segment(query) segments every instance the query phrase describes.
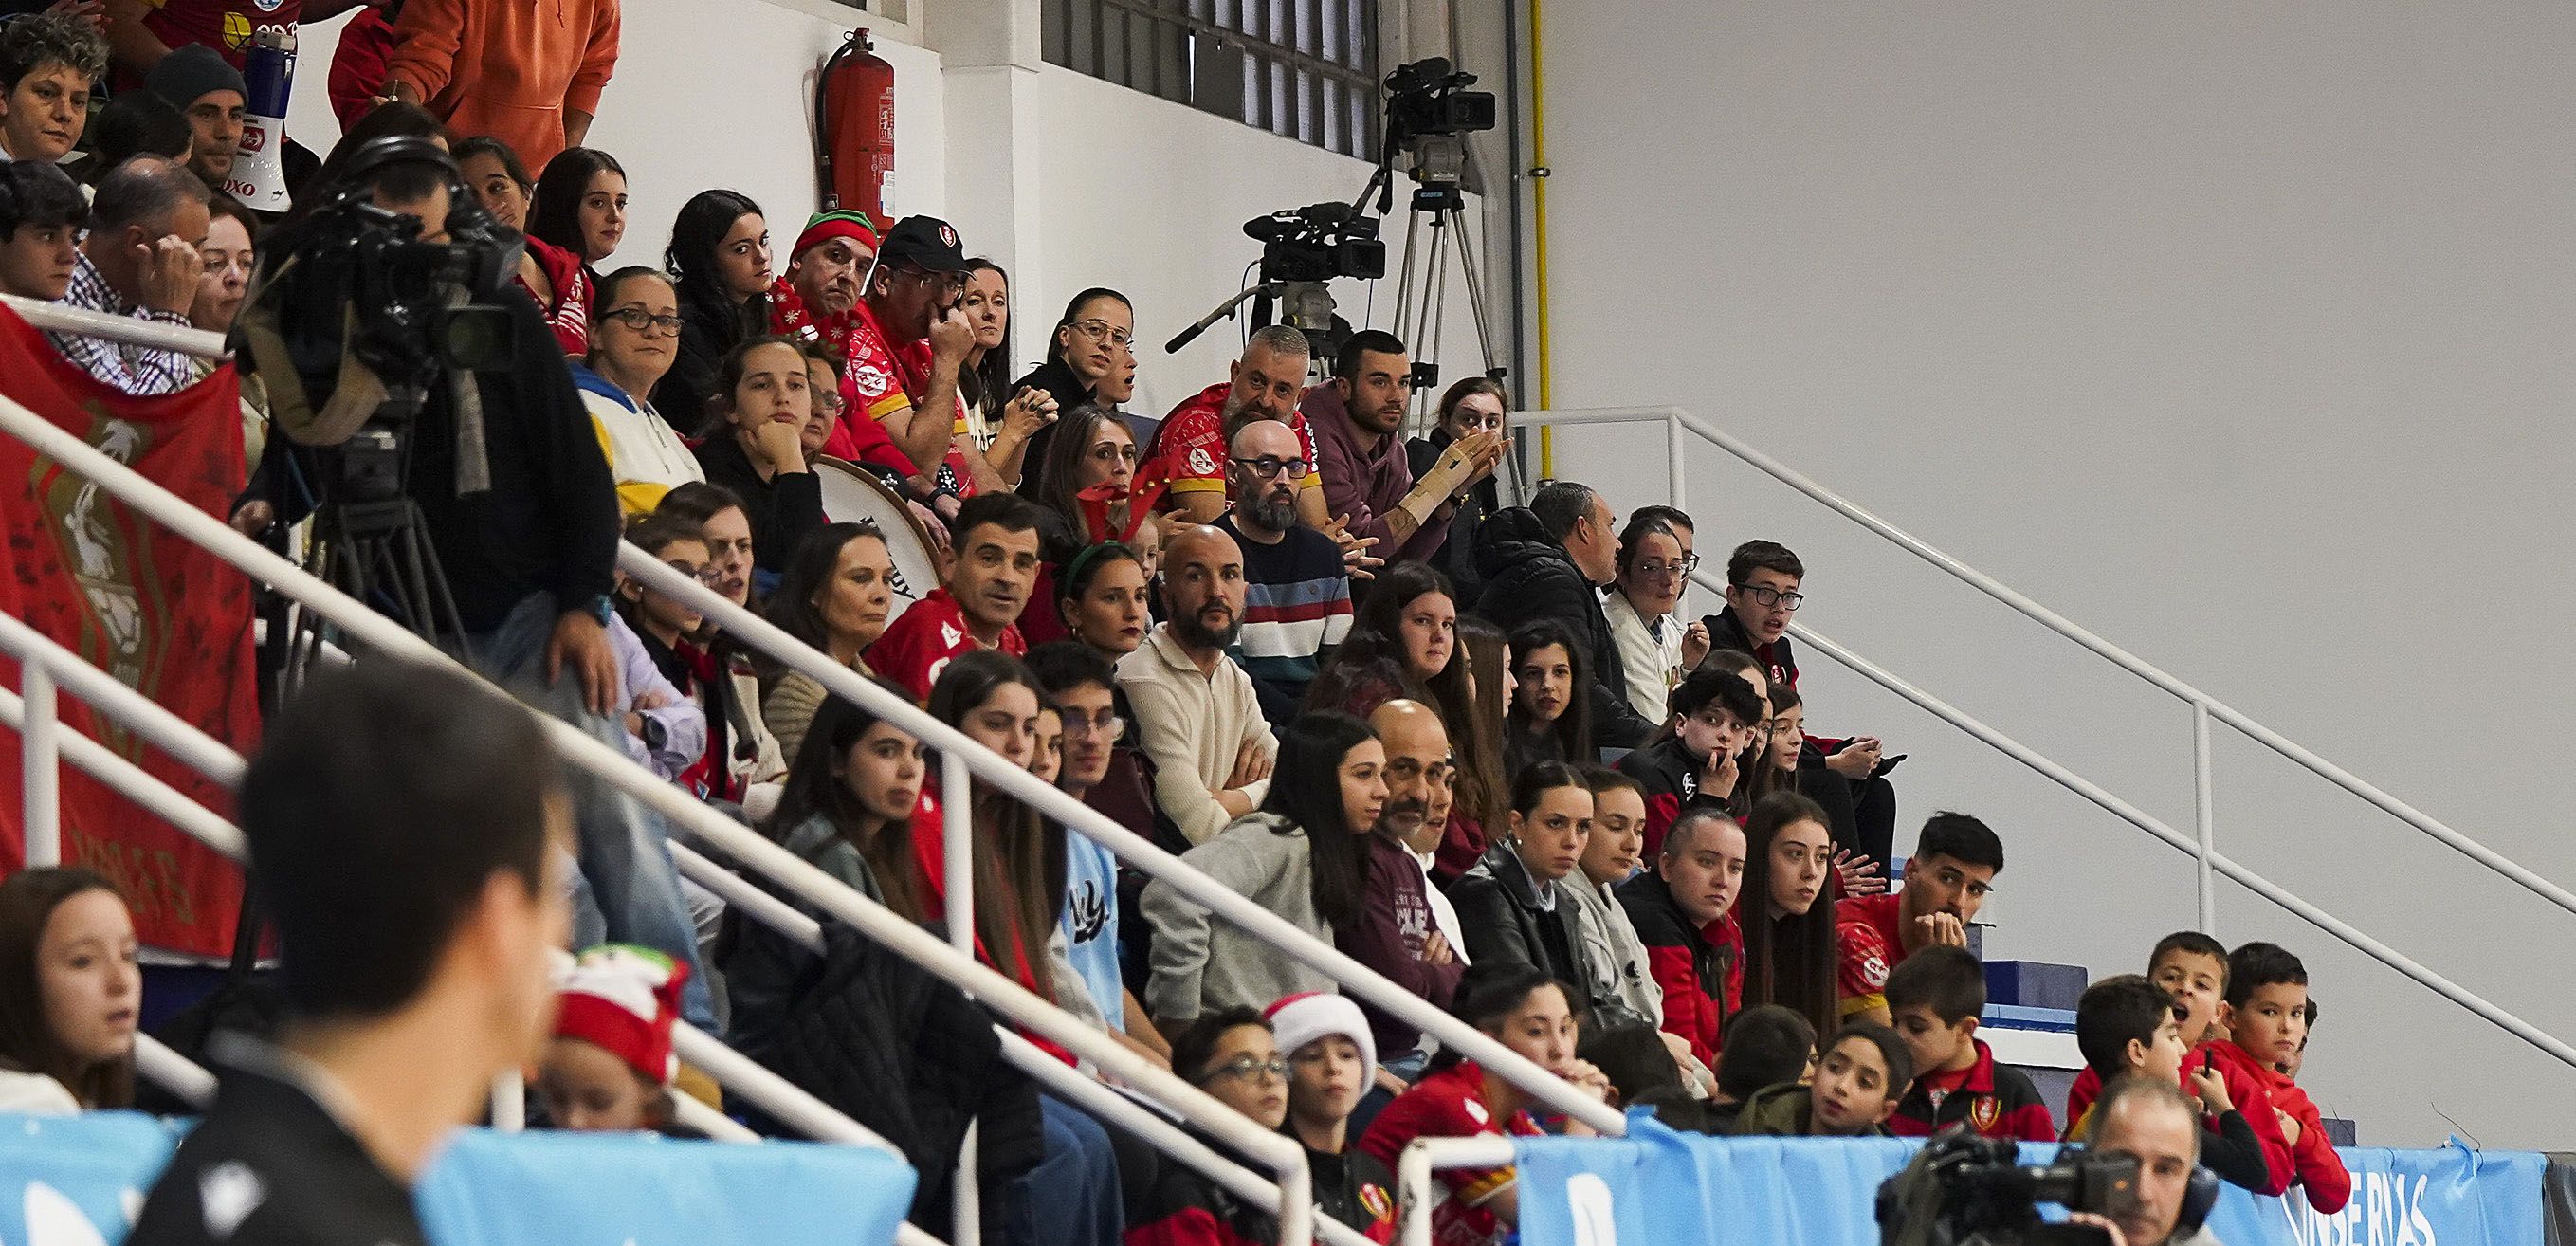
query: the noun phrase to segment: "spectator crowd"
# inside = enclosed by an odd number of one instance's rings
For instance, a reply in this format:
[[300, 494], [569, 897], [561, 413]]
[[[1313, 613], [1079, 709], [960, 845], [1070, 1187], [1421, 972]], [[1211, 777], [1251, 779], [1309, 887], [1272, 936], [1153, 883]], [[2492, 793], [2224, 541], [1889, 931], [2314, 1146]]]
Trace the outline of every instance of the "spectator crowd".
[[[738, 191], [705, 189], [681, 208], [660, 262], [618, 263], [629, 189], [618, 160], [583, 143], [616, 54], [616, 0], [539, 6], [416, 0], [359, 6], [330, 79], [348, 135], [300, 176], [299, 203], [359, 195], [439, 241], [467, 219], [524, 241], [507, 287], [517, 366], [432, 390], [406, 480], [457, 602], [441, 636], [485, 674], [908, 920], [947, 923], [946, 838], [970, 838], [976, 957], [1308, 1152], [1325, 1214], [1389, 1241], [1395, 1156], [1415, 1137], [1586, 1131], [1530, 1093], [1039, 810], [984, 786], [956, 809], [911, 733], [757, 649], [696, 606], [616, 571], [619, 537], [1421, 998], [1604, 1101], [1708, 1133], [2086, 1138], [2142, 1158], [2141, 1211], [2117, 1227], [2128, 1246], [2189, 1238], [2160, 1204], [2195, 1162], [2242, 1186], [2340, 1208], [2350, 1185], [2297, 1078], [2316, 1008], [2295, 955], [2184, 931], [2084, 995], [2076, 1033], [2089, 1069], [2069, 1104], [2050, 1105], [1976, 1035], [1987, 1002], [1976, 920], [2004, 865], [2003, 836], [1964, 812], [1924, 818], [1897, 870], [1897, 790], [1876, 737], [1814, 735], [1789, 632], [1810, 569], [1771, 533], [1712, 533], [1719, 608], [1688, 617], [1700, 521], [1565, 479], [1511, 497], [1496, 474], [1512, 451], [1503, 387], [1473, 376], [1440, 392], [1418, 437], [1409, 344], [1372, 328], [1320, 359], [1302, 332], [1259, 328], [1224, 374], [1166, 414], [1134, 411], [1137, 308], [1113, 287], [1080, 292], [1034, 344], [1015, 330], [1009, 275], [939, 219], [825, 211], [781, 223]], [[1022, 1243], [1265, 1241], [1270, 1213], [1149, 1150], [1011, 1070], [980, 1006], [832, 921], [820, 952], [753, 921], [674, 872], [659, 817], [615, 791], [568, 785], [551, 839], [488, 843], [433, 871], [421, 817], [388, 810], [378, 866], [432, 880], [419, 928], [435, 944], [526, 919], [479, 888], [502, 873], [564, 898], [571, 965], [532, 1082], [538, 1116], [558, 1128], [678, 1131], [682, 1096], [767, 1122], [673, 1058], [675, 1024], [704, 1029], [903, 1146], [924, 1177], [914, 1219], [947, 1231], [946, 1176], [974, 1124], [988, 1230]], [[231, 0], [68, 0], [0, 28], [0, 293], [229, 334], [251, 283], [313, 237], [309, 215], [263, 220], [228, 193], [245, 89]], [[140, 987], [124, 904], [97, 875], [51, 868], [0, 883], [0, 1107], [67, 1111], [131, 1103]], [[244, 804], [288, 967], [283, 1018], [362, 1034], [430, 998], [507, 998], [507, 983], [340, 933], [354, 901], [263, 854], [309, 848], [313, 822], [376, 807], [322, 783]], [[335, 453], [266, 434], [273, 404], [304, 384], [244, 355], [248, 460], [236, 527], [271, 540], [313, 512]], [[212, 366], [163, 350], [58, 333], [68, 363], [132, 396], [182, 390]], [[1444, 1174], [1437, 1233], [1450, 1246], [1497, 1242], [1519, 1218], [1509, 1167]], [[512, 758], [427, 728], [418, 751], [370, 763], [510, 776], [448, 811], [472, 823], [511, 822]], [[885, 498], [876, 523], [831, 513], [836, 482]], [[271, 751], [381, 730], [273, 733]], [[389, 680], [377, 695], [455, 694]], [[302, 0], [303, 21], [353, 6]]]

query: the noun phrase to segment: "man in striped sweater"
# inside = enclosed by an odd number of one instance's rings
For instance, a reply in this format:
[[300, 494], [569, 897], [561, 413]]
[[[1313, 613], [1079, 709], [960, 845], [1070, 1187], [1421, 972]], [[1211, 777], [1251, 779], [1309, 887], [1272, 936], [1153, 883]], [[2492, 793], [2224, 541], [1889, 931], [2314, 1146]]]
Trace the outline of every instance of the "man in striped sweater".
[[1350, 582], [1338, 544], [1327, 535], [1300, 524], [1296, 506], [1298, 489], [1316, 466], [1304, 457], [1300, 438], [1285, 424], [1268, 419], [1246, 423], [1232, 438], [1226, 470], [1234, 502], [1212, 525], [1234, 538], [1243, 551], [1248, 602], [1234, 656], [1255, 682], [1265, 717], [1278, 726], [1291, 720], [1322, 663], [1348, 634], [1353, 618]]

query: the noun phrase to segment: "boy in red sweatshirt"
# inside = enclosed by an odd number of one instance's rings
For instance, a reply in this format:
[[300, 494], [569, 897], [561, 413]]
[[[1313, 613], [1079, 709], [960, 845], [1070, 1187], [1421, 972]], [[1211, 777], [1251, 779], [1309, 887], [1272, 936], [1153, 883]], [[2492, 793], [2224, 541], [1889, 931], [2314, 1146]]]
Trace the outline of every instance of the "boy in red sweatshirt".
[[1924, 948], [1895, 968], [1886, 980], [1885, 995], [1897, 1032], [1909, 1049], [1917, 1074], [1886, 1128], [1899, 1137], [1928, 1137], [1960, 1122], [1982, 1137], [2039, 1142], [2056, 1141], [2056, 1127], [2045, 1104], [2027, 1076], [2012, 1067], [1999, 1065], [1986, 1043], [1974, 1037], [1987, 997], [1982, 964], [1964, 948], [1939, 945]]
[[2225, 1004], [2219, 1017], [2230, 1039], [2211, 1045], [2223, 1064], [2235, 1064], [2248, 1078], [2261, 1081], [2279, 1113], [2279, 1126], [2292, 1149], [2296, 1178], [2312, 1208], [2323, 1214], [2339, 1212], [2350, 1200], [2352, 1180], [2323, 1130], [2320, 1112], [2281, 1067], [2298, 1060], [2308, 1023], [2307, 974], [2297, 956], [2274, 944], [2257, 942], [2239, 946], [2229, 957]]
[[[2165, 990], [2182, 1013], [2179, 1030], [2190, 1049], [2183, 1064], [2183, 1089], [2200, 1097], [2213, 1120], [2223, 1114], [2221, 1103], [2240, 1111], [2260, 1145], [2264, 1177], [2260, 1186], [2222, 1171], [2232, 1182], [2262, 1194], [2277, 1195], [2286, 1192], [2297, 1173], [2293, 1151], [2280, 1124], [2280, 1115], [2268, 1091], [2268, 1082], [2228, 1060], [2220, 1022], [2228, 983], [2228, 961], [2224, 947], [2200, 931], [2184, 931], [2160, 940], [2151, 958], [2148, 979]], [[2071, 1086], [2067, 1114], [2069, 1121], [2081, 1120], [2104, 1084], [2098, 1071], [2088, 1067]], [[2202, 1072], [2214, 1071], [2217, 1084], [2203, 1086]]]

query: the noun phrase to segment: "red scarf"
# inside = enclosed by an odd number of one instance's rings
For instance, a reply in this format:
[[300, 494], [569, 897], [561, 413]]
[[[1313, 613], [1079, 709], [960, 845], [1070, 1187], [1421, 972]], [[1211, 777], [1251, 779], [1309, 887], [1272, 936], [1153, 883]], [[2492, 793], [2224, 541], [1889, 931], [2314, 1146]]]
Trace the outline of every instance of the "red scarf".
[[858, 324], [853, 311], [817, 320], [790, 283], [782, 277], [774, 280], [768, 298], [770, 332], [801, 342], [822, 344], [837, 358], [847, 358], [850, 339]]

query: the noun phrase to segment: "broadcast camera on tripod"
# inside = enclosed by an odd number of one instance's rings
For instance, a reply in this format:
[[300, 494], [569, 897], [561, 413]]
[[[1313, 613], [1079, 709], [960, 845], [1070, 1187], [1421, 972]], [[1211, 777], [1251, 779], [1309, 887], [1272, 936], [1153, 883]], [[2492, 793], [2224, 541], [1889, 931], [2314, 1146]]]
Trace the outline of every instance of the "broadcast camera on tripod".
[[[382, 138], [358, 148], [306, 217], [283, 228], [273, 259], [264, 258], [238, 324], [245, 360], [268, 387], [276, 431], [310, 453], [311, 478], [296, 481], [308, 493], [314, 520], [305, 561], [308, 570], [431, 638], [462, 636], [452, 595], [409, 489], [415, 428], [426, 402], [444, 386], [458, 409], [458, 489], [466, 491], [483, 471], [481, 406], [471, 373], [507, 370], [514, 361], [511, 313], [494, 303], [518, 265], [522, 242], [480, 210], [446, 150], [420, 138]], [[292, 680], [315, 655], [321, 639], [309, 614], [298, 628], [283, 665]], [[399, 209], [431, 203], [443, 186], [449, 199], [442, 239], [424, 238], [422, 217]]]
[[1325, 283], [1342, 277], [1373, 281], [1386, 273], [1385, 246], [1377, 237], [1380, 223], [1349, 203], [1327, 202], [1256, 217], [1242, 226], [1246, 235], [1264, 244], [1257, 281], [1167, 342], [1166, 353], [1176, 353], [1217, 321], [1230, 317], [1246, 301], [1254, 302], [1253, 327], [1283, 322], [1306, 332], [1314, 358], [1329, 361], [1352, 329], [1338, 314]]

